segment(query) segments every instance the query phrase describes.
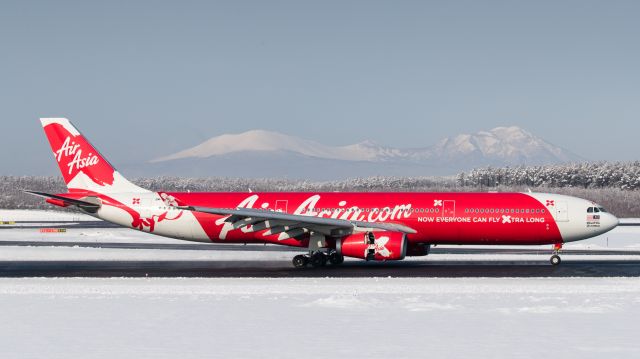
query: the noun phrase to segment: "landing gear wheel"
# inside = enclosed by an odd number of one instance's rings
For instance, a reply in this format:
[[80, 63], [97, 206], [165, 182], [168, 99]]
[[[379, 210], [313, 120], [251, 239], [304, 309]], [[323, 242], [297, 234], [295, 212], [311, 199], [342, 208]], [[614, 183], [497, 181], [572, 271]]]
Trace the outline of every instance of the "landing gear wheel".
[[332, 252], [329, 256], [329, 262], [334, 265], [338, 265], [343, 263], [344, 261], [344, 256], [341, 255], [336, 252]]
[[293, 258], [292, 262], [294, 267], [297, 268], [302, 268], [306, 267], [309, 261], [307, 257], [303, 255], [297, 255]]
[[310, 262], [313, 267], [320, 267], [325, 266], [327, 261], [327, 257], [324, 253], [320, 252], [317, 252], [311, 256], [311, 258]]
[[560, 264], [561, 263], [561, 259], [560, 256], [556, 255], [552, 255], [550, 259], [550, 263], [554, 266], [556, 266]]

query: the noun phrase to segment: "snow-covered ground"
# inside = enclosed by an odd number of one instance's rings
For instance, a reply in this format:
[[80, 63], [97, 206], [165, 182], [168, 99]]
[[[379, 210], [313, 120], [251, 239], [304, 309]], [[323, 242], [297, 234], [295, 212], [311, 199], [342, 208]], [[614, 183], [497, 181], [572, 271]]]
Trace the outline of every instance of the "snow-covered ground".
[[[40, 278], [0, 279], [0, 358], [291, 358], [308, 357], [425, 358], [533, 358], [552, 357], [575, 358], [628, 358], [640, 356], [640, 342], [636, 339], [640, 326], [640, 278], [206, 278], [109, 278]], [[48, 246], [0, 246], [0, 261], [53, 260], [291, 260], [292, 252], [256, 251], [215, 251], [164, 249], [120, 249]], [[65, 233], [41, 233], [36, 229], [0, 229], [0, 241], [141, 243], [186, 243], [126, 229], [71, 229]], [[640, 227], [620, 227], [606, 235], [566, 246], [577, 248], [638, 250]], [[451, 255], [441, 254], [410, 260], [548, 260], [548, 256], [496, 254]], [[564, 254], [563, 260], [591, 260], [595, 257]], [[631, 253], [614, 259], [640, 259]]]
[[0, 221], [93, 221], [97, 219], [91, 216], [78, 212], [66, 212], [50, 210], [16, 210], [0, 209]]
[[574, 358], [631, 358], [640, 356], [640, 342], [636, 339], [640, 326], [640, 278], [487, 279], [327, 279], [0, 279], [0, 356], [4, 358], [267, 358], [333, 357], [380, 358], [538, 358], [551, 357]]

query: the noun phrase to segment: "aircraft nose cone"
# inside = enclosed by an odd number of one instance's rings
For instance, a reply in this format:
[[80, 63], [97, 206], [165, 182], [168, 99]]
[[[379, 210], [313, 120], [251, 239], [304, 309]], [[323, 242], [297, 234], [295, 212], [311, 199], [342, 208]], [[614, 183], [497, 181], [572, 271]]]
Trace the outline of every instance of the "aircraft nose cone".
[[608, 230], [614, 229], [614, 228], [618, 226], [619, 222], [619, 219], [615, 216], [609, 213], [608, 213], [606, 217], [606, 222], [605, 224]]

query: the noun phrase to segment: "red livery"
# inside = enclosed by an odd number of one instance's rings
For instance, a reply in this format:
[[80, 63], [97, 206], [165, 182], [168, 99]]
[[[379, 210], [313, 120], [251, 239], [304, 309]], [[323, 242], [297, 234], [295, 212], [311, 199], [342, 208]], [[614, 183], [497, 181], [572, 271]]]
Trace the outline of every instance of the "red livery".
[[347, 257], [376, 261], [401, 260], [408, 256], [427, 255], [432, 244], [500, 245], [530, 245], [553, 244], [555, 249], [551, 260], [552, 264], [560, 264], [558, 253], [562, 243], [584, 239], [604, 233], [617, 226], [618, 220], [599, 205], [579, 198], [545, 193], [278, 193], [204, 193], [151, 192], [134, 185], [116, 171], [66, 118], [46, 118], [41, 121], [57, 162], [68, 187], [68, 193], [56, 194], [28, 191], [46, 198], [48, 203], [58, 206], [74, 206], [87, 213], [107, 221], [138, 230], [184, 240], [219, 243], [269, 243], [308, 248], [308, 254], [296, 256], [292, 261], [295, 266], [339, 264]]

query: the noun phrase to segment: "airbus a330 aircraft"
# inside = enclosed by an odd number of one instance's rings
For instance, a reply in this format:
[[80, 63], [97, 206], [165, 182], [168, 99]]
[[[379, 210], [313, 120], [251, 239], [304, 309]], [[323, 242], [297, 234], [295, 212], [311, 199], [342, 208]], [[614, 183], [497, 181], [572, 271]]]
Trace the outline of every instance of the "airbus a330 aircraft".
[[54, 194], [31, 191], [27, 192], [47, 198], [48, 203], [63, 207], [73, 206], [97, 218], [123, 226], [159, 235], [183, 240], [213, 243], [269, 243], [306, 248], [309, 254], [294, 256], [294, 267], [323, 266], [329, 262], [335, 265], [341, 264], [346, 256], [371, 261], [401, 260], [408, 256], [423, 256], [428, 254], [431, 245], [446, 244], [473, 245], [554, 245], [551, 263], [556, 266], [561, 260], [558, 255], [563, 243], [581, 240], [605, 233], [618, 225], [618, 219], [600, 206], [590, 201], [567, 196], [541, 193], [257, 193], [232, 193], [154, 192], [138, 187], [124, 178], [78, 131], [66, 118], [42, 118], [41, 122], [68, 189], [68, 193]]

